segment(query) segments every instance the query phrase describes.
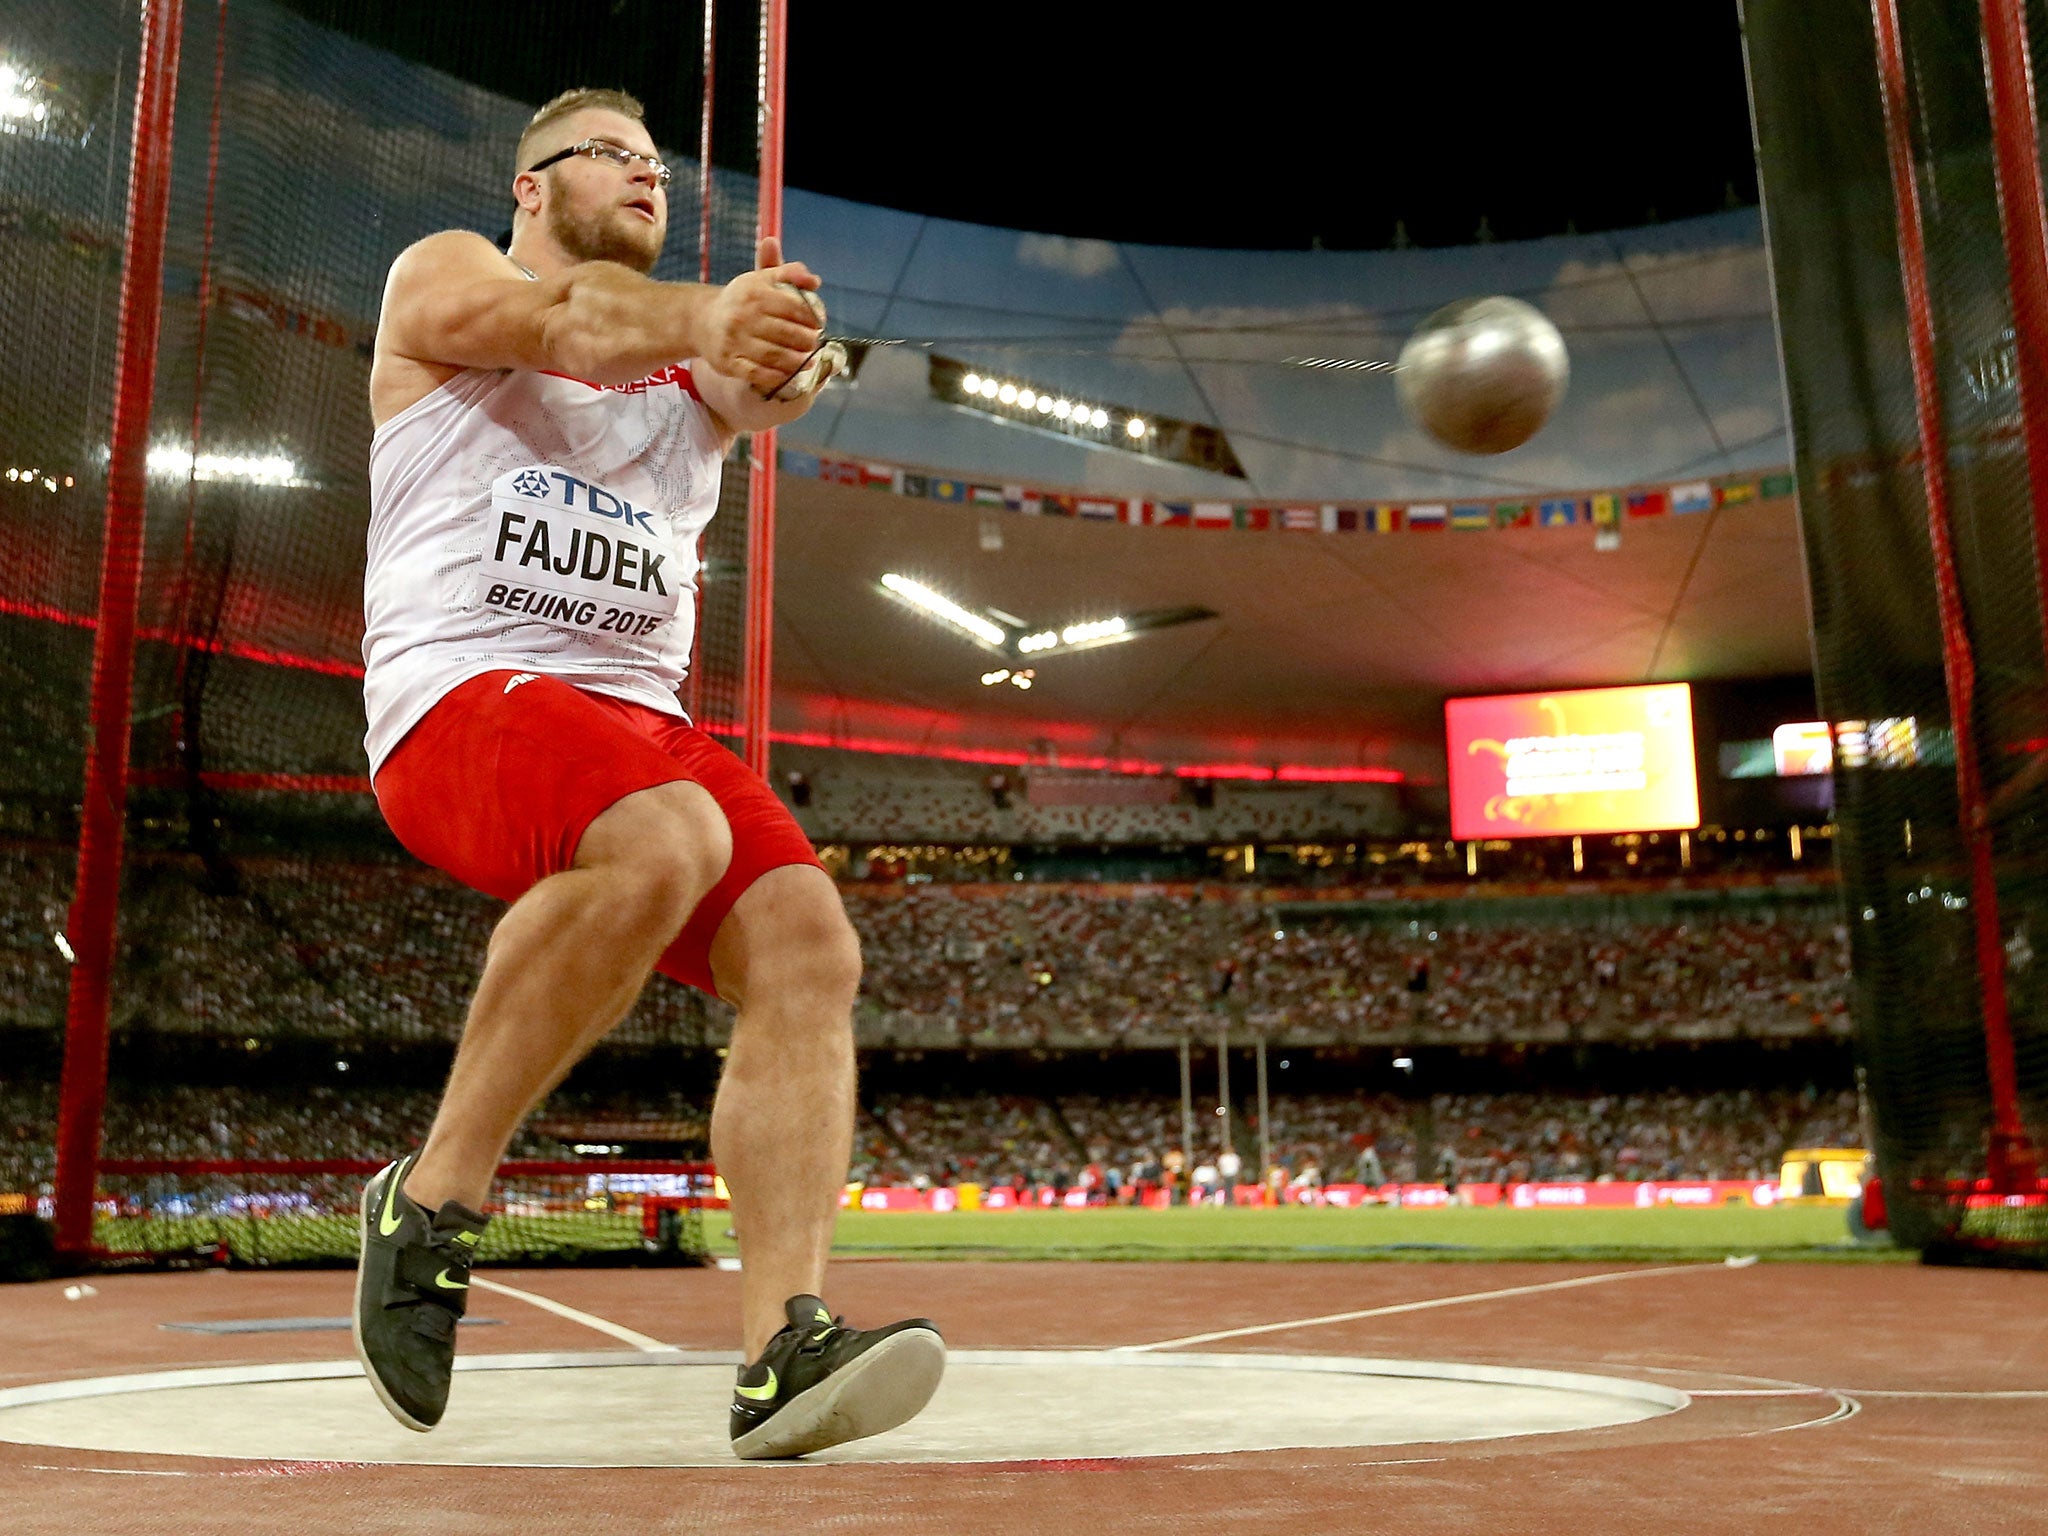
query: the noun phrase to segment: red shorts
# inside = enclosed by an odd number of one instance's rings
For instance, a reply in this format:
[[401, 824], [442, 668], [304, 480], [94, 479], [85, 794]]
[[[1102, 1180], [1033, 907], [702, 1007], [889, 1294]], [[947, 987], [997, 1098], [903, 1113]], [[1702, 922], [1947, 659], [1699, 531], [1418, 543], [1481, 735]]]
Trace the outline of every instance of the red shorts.
[[541, 880], [571, 867], [584, 830], [612, 804], [637, 791], [669, 782], [696, 782], [712, 795], [731, 825], [733, 852], [727, 872], [700, 903], [655, 968], [715, 996], [710, 947], [725, 916], [756, 878], [785, 865], [818, 865], [809, 839], [771, 789], [736, 756], [686, 721], [650, 708], [578, 689], [556, 678], [505, 670], [474, 677], [447, 694], [404, 738], [375, 775], [374, 791], [388, 825], [411, 853], [480, 892], [512, 902]]

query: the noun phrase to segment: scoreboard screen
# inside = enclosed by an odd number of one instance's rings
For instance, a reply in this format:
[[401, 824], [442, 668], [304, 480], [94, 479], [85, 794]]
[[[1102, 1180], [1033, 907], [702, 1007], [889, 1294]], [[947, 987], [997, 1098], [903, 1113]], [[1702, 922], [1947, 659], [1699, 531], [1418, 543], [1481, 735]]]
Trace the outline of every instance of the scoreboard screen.
[[1692, 829], [1700, 824], [1690, 685], [1668, 684], [1456, 699], [1446, 702], [1452, 834], [1460, 840]]

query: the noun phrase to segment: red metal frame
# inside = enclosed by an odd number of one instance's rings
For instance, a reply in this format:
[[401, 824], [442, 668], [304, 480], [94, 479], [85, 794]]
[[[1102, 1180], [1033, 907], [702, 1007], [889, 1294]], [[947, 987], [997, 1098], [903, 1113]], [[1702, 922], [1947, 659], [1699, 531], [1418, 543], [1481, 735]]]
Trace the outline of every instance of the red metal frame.
[[699, 164], [700, 170], [700, 282], [710, 284], [712, 270], [711, 249], [713, 178], [712, 170], [716, 0], [705, 0], [702, 64], [702, 92], [700, 106]]
[[[748, 597], [746, 605], [742, 712], [745, 762], [765, 779], [769, 773], [774, 583], [776, 433], [771, 429], [753, 435], [749, 460]], [[762, 239], [781, 236], [787, 17], [787, 0], [761, 0], [761, 66], [758, 100], [760, 155], [757, 234]]]
[[[710, 285], [712, 272], [711, 243], [713, 180], [712, 167], [715, 61], [714, 57], [716, 0], [705, 0], [699, 134], [699, 283]], [[704, 725], [702, 667], [706, 606], [700, 571], [699, 588], [695, 598], [696, 618], [685, 690], [685, 709], [693, 724]]]
[[1911, 97], [1906, 76], [1897, 0], [1872, 0], [1886, 142], [1895, 199], [1897, 235], [1927, 510], [1946, 682], [1952, 719], [1961, 828], [1969, 863], [1976, 953], [1993, 1109], [1987, 1172], [1999, 1182], [2032, 1180], [2034, 1159], [2019, 1117], [1990, 822], [1975, 740], [1975, 662], [1957, 572], [1946, 473], [1940, 389], [1918, 183], [1912, 148]]
[[2035, 126], [2035, 99], [2023, 0], [1981, 0], [1984, 64], [2003, 237], [2015, 323], [2016, 383], [2034, 516], [2036, 561], [2044, 607], [2044, 638], [2048, 638], [2048, 353], [2048, 228], [2044, 223], [2041, 168]]
[[73, 952], [57, 1141], [56, 1244], [62, 1253], [82, 1255], [91, 1249], [94, 1188], [105, 1098], [110, 990], [123, 845], [135, 639], [143, 547], [147, 452], [162, 307], [162, 279], [172, 164], [172, 134], [182, 22], [182, 0], [146, 0], [143, 9], [117, 340], [117, 383], [112, 416], [99, 604], [91, 692], [91, 737], [88, 743], [76, 889], [66, 926]]

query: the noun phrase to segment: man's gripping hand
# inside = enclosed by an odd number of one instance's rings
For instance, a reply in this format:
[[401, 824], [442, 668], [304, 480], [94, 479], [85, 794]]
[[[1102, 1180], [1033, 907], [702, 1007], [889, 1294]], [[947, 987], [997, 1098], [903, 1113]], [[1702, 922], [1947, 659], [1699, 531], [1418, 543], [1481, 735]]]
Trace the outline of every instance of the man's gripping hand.
[[814, 296], [822, 280], [800, 262], [783, 263], [780, 241], [770, 236], [757, 243], [757, 269], [737, 277], [721, 289], [703, 314], [699, 356], [712, 370], [745, 384], [763, 398], [774, 394], [807, 365], [823, 343], [823, 305]]

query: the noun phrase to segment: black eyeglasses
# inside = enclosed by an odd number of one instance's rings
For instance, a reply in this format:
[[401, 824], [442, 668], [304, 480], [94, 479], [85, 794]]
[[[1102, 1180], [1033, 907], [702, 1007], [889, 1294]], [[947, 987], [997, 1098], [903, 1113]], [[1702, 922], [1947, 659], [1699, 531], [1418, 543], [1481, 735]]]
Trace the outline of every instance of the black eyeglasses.
[[574, 155], [586, 155], [591, 158], [606, 161], [622, 168], [631, 169], [637, 161], [650, 167], [659, 186], [666, 188], [672, 180], [672, 173], [669, 167], [658, 159], [597, 138], [588, 138], [542, 159], [528, 168], [529, 173], [538, 171]]

